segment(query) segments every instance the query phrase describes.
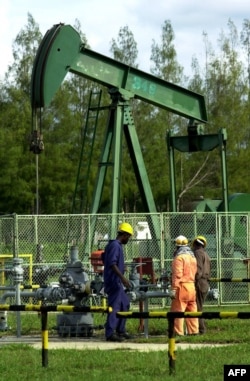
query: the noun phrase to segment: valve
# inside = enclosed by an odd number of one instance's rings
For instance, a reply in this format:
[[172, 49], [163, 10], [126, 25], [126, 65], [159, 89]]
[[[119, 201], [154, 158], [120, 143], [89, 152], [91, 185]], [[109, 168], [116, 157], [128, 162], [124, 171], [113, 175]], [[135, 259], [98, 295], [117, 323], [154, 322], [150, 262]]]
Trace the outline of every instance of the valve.
[[61, 275], [60, 275], [59, 279], [59, 283], [64, 287], [71, 287], [73, 286], [75, 282], [73, 276], [67, 272], [65, 272]]
[[131, 269], [129, 275], [129, 280], [131, 285], [130, 289], [135, 289], [139, 288], [140, 284], [140, 275], [137, 271], [136, 268], [144, 264], [140, 263], [133, 262], [125, 265], [131, 267]]
[[67, 297], [67, 295], [66, 290], [56, 285], [52, 286], [50, 286], [43, 288], [41, 288], [37, 289], [36, 293], [36, 297], [38, 300], [47, 301], [55, 303], [60, 300], [66, 299]]
[[220, 294], [219, 289], [209, 289], [207, 296], [207, 300], [218, 300], [220, 296]]
[[169, 286], [171, 282], [171, 275], [166, 272], [168, 271], [164, 270], [163, 271], [160, 277], [160, 282], [161, 282], [160, 286], [164, 291], [168, 290]]
[[23, 275], [24, 271], [22, 266], [23, 260], [22, 258], [13, 258], [13, 265], [12, 272], [14, 284], [22, 284], [23, 282]]

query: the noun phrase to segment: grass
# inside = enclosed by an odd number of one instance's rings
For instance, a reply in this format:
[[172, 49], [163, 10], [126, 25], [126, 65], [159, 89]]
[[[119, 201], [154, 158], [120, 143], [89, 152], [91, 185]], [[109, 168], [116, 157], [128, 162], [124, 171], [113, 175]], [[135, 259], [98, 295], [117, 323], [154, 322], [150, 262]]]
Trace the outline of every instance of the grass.
[[[168, 357], [166, 351], [148, 352], [139, 352], [124, 350], [111, 350], [107, 351], [95, 350], [52, 350], [49, 351], [49, 365], [46, 369], [41, 366], [41, 356], [39, 351], [31, 348], [27, 345], [19, 344], [21, 345], [9, 345], [1, 348], [0, 368], [1, 370], [1, 379], [11, 381], [26, 381], [30, 379], [34, 381], [77, 381], [81, 379], [88, 379], [92, 381], [123, 381], [127, 379], [131, 381], [136, 381], [139, 379], [143, 381], [156, 381], [174, 378], [169, 373]], [[236, 344], [228, 347], [185, 350], [178, 350], [176, 361], [176, 373], [174, 379], [176, 381], [188, 380], [199, 381], [223, 381], [223, 364], [245, 364], [249, 363], [249, 358], [250, 344]]]
[[[165, 379], [203, 381], [223, 381], [223, 365], [228, 364], [245, 365], [250, 363], [250, 340], [249, 319], [212, 319], [207, 321], [208, 333], [202, 336], [190, 337], [185, 337], [180, 340], [184, 343], [211, 343], [230, 344], [222, 347], [206, 347], [199, 349], [177, 350], [175, 367], [176, 371], [175, 377], [169, 375], [169, 365], [168, 354], [166, 350], [154, 352], [140, 352], [119, 349], [103, 351], [99, 350], [69, 350], [65, 349], [49, 350], [49, 364], [47, 368], [41, 366], [41, 352], [27, 345], [21, 344], [15, 344], [1, 345], [1, 355], [0, 359], [1, 379], [8, 379], [8, 381], [24, 381], [28, 379], [46, 381], [74, 381], [82, 379], [88, 379], [92, 381], [123, 381], [127, 379], [134, 381], [140, 379], [140, 381], [157, 381]], [[127, 324], [128, 330], [137, 335], [135, 342], [167, 343], [167, 322], [163, 319], [149, 319], [149, 339], [138, 333], [139, 321], [134, 319], [128, 319]], [[37, 313], [22, 313], [22, 335], [40, 334], [40, 320]], [[232, 306], [220, 308], [216, 307], [205, 309], [212, 311], [249, 311], [249, 306]], [[49, 338], [57, 334], [55, 330], [55, 314], [50, 313], [49, 318]], [[94, 321], [96, 325], [103, 324], [106, 316], [95, 314]], [[15, 327], [15, 313], [8, 313], [8, 324]], [[0, 336], [15, 335], [15, 329], [6, 332], [2, 332]], [[95, 335], [104, 338], [104, 331], [95, 331]]]

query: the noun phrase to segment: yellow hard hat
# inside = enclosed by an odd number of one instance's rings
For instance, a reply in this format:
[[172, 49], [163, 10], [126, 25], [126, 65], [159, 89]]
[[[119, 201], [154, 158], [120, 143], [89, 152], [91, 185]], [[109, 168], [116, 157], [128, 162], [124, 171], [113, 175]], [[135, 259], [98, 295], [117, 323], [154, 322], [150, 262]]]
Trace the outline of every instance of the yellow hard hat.
[[200, 244], [204, 247], [206, 247], [207, 243], [207, 241], [205, 237], [203, 236], [197, 236], [193, 241], [193, 246], [195, 242], [199, 243]]
[[187, 246], [188, 244], [188, 240], [185, 236], [181, 235], [179, 235], [175, 240], [176, 246]]
[[133, 235], [133, 229], [131, 225], [128, 223], [124, 222], [120, 224], [118, 228], [118, 232], [123, 232], [127, 233], [131, 235]]

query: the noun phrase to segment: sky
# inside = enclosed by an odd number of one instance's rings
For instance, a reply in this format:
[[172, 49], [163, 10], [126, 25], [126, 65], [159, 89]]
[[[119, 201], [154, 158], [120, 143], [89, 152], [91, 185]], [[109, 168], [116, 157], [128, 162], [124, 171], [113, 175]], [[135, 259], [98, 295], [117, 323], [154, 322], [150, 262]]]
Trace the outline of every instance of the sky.
[[138, 50], [138, 63], [141, 70], [149, 72], [151, 64], [150, 59], [152, 42], [161, 43], [162, 26], [166, 20], [170, 21], [174, 31], [175, 37], [174, 43], [179, 63], [184, 67], [184, 74], [189, 73], [192, 57], [196, 57], [200, 63], [205, 61], [205, 49], [203, 33], [207, 34], [208, 41], [215, 47], [222, 31], [228, 33], [228, 21], [231, 19], [240, 32], [244, 19], [250, 19], [250, 0], [210, 0], [206, 1], [200, 0], [69, 0], [0, 0], [0, 80], [13, 62], [12, 51], [12, 45], [19, 32], [27, 26], [29, 12], [33, 17], [43, 35], [55, 24], [61, 23], [74, 25], [76, 18], [80, 23], [82, 32], [84, 33], [92, 50], [107, 56], [112, 56], [110, 52], [111, 40], [117, 38], [120, 28], [127, 26], [134, 36]]

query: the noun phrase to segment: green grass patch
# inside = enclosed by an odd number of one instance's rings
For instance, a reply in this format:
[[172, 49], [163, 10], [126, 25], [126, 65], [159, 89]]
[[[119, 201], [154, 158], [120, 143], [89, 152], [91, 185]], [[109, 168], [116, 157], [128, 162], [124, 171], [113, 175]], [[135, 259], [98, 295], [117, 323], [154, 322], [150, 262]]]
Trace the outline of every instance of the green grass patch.
[[127, 350], [66, 350], [68, 349], [49, 350], [49, 363], [47, 368], [42, 367], [40, 351], [32, 348], [27, 345], [6, 345], [2, 346], [0, 359], [1, 379], [11, 381], [26, 381], [30, 379], [33, 381], [78, 381], [82, 379], [88, 379], [92, 381], [123, 381], [127, 379], [131, 381], [156, 381], [168, 379], [173, 379], [176, 381], [190, 380], [195, 381], [223, 381], [223, 368], [224, 364], [249, 364], [250, 343], [244, 344], [236, 344], [223, 347], [182, 350], [178, 349], [176, 357], [175, 371], [175, 375], [169, 376], [168, 351], [146, 352], [139, 352]]
[[[0, 363], [1, 379], [11, 381], [27, 381], [28, 379], [46, 381], [61, 381], [87, 379], [94, 381], [123, 381], [127, 379], [131, 381], [157, 381], [167, 379], [201, 381], [223, 381], [223, 366], [227, 364], [245, 365], [250, 363], [250, 340], [249, 319], [228, 318], [206, 320], [207, 326], [207, 334], [200, 336], [190, 337], [186, 336], [182, 338], [180, 342], [203, 344], [202, 348], [183, 350], [177, 346], [175, 366], [176, 370], [175, 377], [169, 375], [169, 362], [167, 350], [153, 352], [143, 352], [127, 350], [87, 350], [49, 349], [48, 356], [49, 363], [47, 368], [42, 367], [42, 358], [41, 351], [24, 344], [1, 344], [0, 338], [1, 352]], [[133, 342], [160, 343], [168, 343], [166, 319], [149, 319], [148, 339], [138, 329], [142, 324], [136, 319], [127, 319], [127, 329], [136, 336]], [[37, 335], [41, 333], [41, 321], [39, 313], [29, 313], [21, 312], [21, 329], [22, 335]], [[205, 311], [249, 311], [250, 306], [238, 306], [224, 307], [207, 307]], [[16, 313], [12, 312], [8, 314], [8, 324], [13, 327], [8, 331], [0, 333], [2, 337], [16, 334]], [[55, 329], [56, 321], [56, 313], [48, 313], [49, 339], [58, 334]], [[103, 325], [107, 316], [102, 314], [94, 314], [94, 325]], [[104, 340], [104, 330], [96, 330], [94, 336]], [[204, 344], [226, 344], [222, 347], [208, 347]], [[84, 338], [82, 338], [84, 347]]]

